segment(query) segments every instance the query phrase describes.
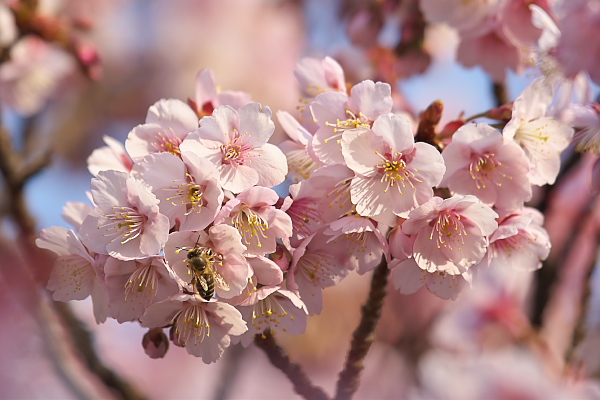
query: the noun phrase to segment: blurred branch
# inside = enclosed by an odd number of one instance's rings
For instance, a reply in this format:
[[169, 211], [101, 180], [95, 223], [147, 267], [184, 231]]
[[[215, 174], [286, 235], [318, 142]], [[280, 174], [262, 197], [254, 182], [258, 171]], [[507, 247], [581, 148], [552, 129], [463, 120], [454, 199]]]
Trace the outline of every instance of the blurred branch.
[[390, 272], [384, 255], [380, 263], [375, 270], [372, 278], [369, 295], [366, 303], [362, 306], [361, 320], [357, 328], [354, 333], [344, 369], [340, 372], [336, 390], [335, 400], [342, 400], [351, 399], [359, 387], [360, 381], [360, 375], [364, 367], [364, 360], [375, 338], [375, 328], [381, 314], [381, 311], [386, 294], [387, 280]]
[[292, 382], [295, 391], [306, 399], [313, 400], [329, 400], [329, 396], [319, 387], [313, 385], [299, 364], [291, 362], [285, 351], [278, 345], [270, 331], [266, 330], [263, 334], [256, 335], [254, 340], [256, 345], [262, 349], [267, 355], [272, 364], [281, 370], [288, 378]]
[[[49, 164], [52, 152], [48, 148], [38, 156], [28, 160], [25, 154], [17, 152], [13, 145], [10, 134], [0, 123], [0, 171], [5, 180], [6, 188], [4, 194], [7, 198], [8, 212], [17, 226], [24, 259], [20, 274], [13, 277], [16, 284], [21, 285], [29, 278], [28, 292], [43, 281], [37, 271], [50, 269], [45, 267], [49, 264], [49, 260], [43, 256], [35, 244], [35, 239], [37, 235], [35, 221], [28, 209], [25, 199], [24, 188], [28, 180], [34, 175]], [[73, 344], [76, 349], [80, 351], [90, 371], [98, 377], [106, 387], [110, 388], [123, 399], [141, 399], [145, 398], [128, 383], [102, 364], [93, 347], [91, 337], [81, 322], [76, 319], [67, 304], [55, 302], [55, 310], [62, 318], [69, 337], [66, 341]], [[67, 384], [78, 393], [82, 384], [71, 380], [79, 378], [73, 374], [68, 373], [69, 367], [64, 366], [66, 348], [56, 341], [66, 340], [54, 334], [52, 329], [43, 325], [41, 331], [52, 356], [59, 358], [54, 361]], [[34, 316], [47, 316], [47, 310], [42, 312], [39, 304], [29, 304]], [[15, 254], [11, 259], [16, 262], [19, 257]], [[5, 274], [16, 274], [12, 271], [5, 271]], [[47, 322], [52, 323], [48, 316]]]
[[504, 104], [508, 103], [508, 95], [506, 85], [504, 82], [500, 83], [493, 82], [492, 87], [492, 89], [496, 105], [496, 107], [499, 107]]

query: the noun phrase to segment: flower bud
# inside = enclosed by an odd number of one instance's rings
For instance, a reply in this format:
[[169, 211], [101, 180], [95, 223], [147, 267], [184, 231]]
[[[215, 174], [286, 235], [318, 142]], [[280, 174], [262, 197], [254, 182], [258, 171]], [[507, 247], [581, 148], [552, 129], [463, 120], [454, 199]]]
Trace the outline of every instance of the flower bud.
[[162, 328], [152, 328], [144, 335], [142, 341], [142, 345], [146, 354], [152, 359], [163, 358], [168, 350], [169, 342], [168, 338], [163, 332]]

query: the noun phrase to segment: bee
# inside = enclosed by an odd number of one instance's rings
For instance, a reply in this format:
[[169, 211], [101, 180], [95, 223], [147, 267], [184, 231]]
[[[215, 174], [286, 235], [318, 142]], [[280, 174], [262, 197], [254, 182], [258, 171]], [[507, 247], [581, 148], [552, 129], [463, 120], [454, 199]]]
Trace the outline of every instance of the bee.
[[201, 247], [197, 245], [188, 251], [187, 260], [187, 264], [192, 276], [191, 284], [203, 299], [210, 301], [215, 293], [215, 284], [221, 289], [227, 291], [231, 289], [224, 279], [216, 270], [214, 265], [217, 257], [211, 249]]

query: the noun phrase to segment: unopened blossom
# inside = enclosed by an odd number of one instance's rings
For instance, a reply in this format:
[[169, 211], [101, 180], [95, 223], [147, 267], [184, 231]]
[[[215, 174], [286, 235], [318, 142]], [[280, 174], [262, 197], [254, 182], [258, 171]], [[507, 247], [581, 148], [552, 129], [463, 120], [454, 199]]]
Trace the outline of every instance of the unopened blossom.
[[179, 157], [166, 152], [147, 155], [136, 167], [136, 171], [145, 182], [151, 186], [153, 192], [159, 200], [160, 211], [170, 219], [170, 226], [174, 226], [178, 219], [180, 224], [179, 230], [198, 230], [206, 228], [214, 219], [220, 208], [224, 196], [220, 184], [218, 172], [212, 163], [191, 152], [183, 151]]
[[342, 154], [349, 168], [356, 172], [350, 187], [352, 200], [359, 215], [371, 217], [378, 217], [393, 221], [387, 225], [394, 225], [394, 216], [407, 217], [409, 212], [430, 199], [433, 195], [432, 187], [439, 183], [445, 171], [444, 159], [433, 146], [421, 142], [415, 143], [409, 122], [402, 118], [393, 114], [388, 114], [380, 117], [374, 122], [372, 130], [360, 129], [346, 132], [342, 138]]
[[271, 110], [267, 107], [263, 107], [258, 103], [250, 103], [237, 110], [227, 106], [221, 106], [214, 111], [212, 116], [203, 118], [200, 123], [200, 127], [182, 144], [182, 150], [194, 152], [199, 156], [208, 159], [216, 166], [220, 174], [222, 187], [235, 193], [239, 193], [256, 185], [268, 187], [275, 186], [283, 182], [287, 173], [287, 162], [283, 153], [279, 148], [267, 142], [274, 131], [274, 124], [271, 118]]
[[159, 201], [144, 184], [125, 173], [110, 170], [101, 172], [91, 181], [91, 192], [96, 207], [84, 220], [80, 231], [83, 243], [94, 252], [109, 255], [119, 259], [126, 260], [141, 258], [159, 254], [167, 240], [169, 225], [168, 217], [160, 213], [158, 205]]
[[28, 35], [20, 39], [11, 47], [8, 59], [0, 65], [0, 101], [6, 104], [24, 116], [30, 116], [42, 110], [48, 101], [56, 92], [65, 79], [75, 71], [75, 63], [73, 58], [62, 49], [35, 36]]
[[187, 258], [189, 251], [195, 248], [200, 248], [206, 252], [205, 262], [218, 274], [215, 281], [215, 294], [220, 298], [231, 298], [238, 295], [245, 289], [252, 274], [250, 266], [243, 255], [246, 249], [241, 240], [241, 236], [236, 229], [227, 225], [222, 224], [212, 226], [207, 233], [203, 231], [181, 231], [171, 233], [164, 250], [165, 259], [176, 274], [181, 284], [186, 286], [186, 291], [193, 292], [197, 290], [191, 285], [194, 273], [188, 265], [189, 259]]
[[181, 294], [151, 305], [140, 319], [142, 326], [152, 328], [171, 325], [171, 333], [174, 344], [184, 347], [189, 354], [202, 358], [203, 362], [207, 364], [215, 362], [220, 358], [224, 351], [231, 343], [231, 336], [238, 336], [249, 330], [239, 311], [229, 304], [218, 302], [207, 302], [196, 296]]
[[460, 274], [451, 274], [444, 271], [437, 271], [431, 272], [421, 269], [413, 257], [402, 261], [396, 258], [390, 262], [389, 267], [391, 270], [391, 280], [395, 288], [401, 293], [406, 295], [414, 293], [424, 285], [431, 293], [442, 299], [449, 300], [447, 299], [455, 300], [465, 287], [470, 286], [472, 281], [472, 272], [470, 269]]
[[308, 179], [314, 171], [323, 165], [317, 158], [309, 153], [309, 144], [312, 139], [312, 134], [305, 128], [291, 115], [284, 111], [278, 111], [277, 116], [280, 124], [290, 139], [286, 140], [279, 144], [280, 149], [283, 151], [288, 161], [288, 174], [287, 179], [297, 182]]
[[104, 264], [104, 277], [109, 298], [109, 309], [111, 317], [116, 319], [119, 323], [137, 320], [151, 304], [164, 300], [168, 297], [179, 293], [179, 287], [172, 273], [167, 267], [162, 256], [144, 259], [125, 261], [109, 257]]
[[359, 274], [363, 274], [376, 268], [381, 261], [384, 254], [389, 260], [388, 249], [388, 244], [384, 235], [387, 232], [381, 232], [374, 221], [358, 215], [349, 215], [330, 223], [324, 234], [329, 237], [328, 242], [334, 245], [341, 245], [346, 248], [350, 256], [349, 263], [349, 267], [356, 268]]
[[38, 247], [47, 249], [57, 254], [48, 283], [47, 288], [52, 294], [52, 298], [57, 301], [83, 300], [91, 295], [95, 318], [97, 323], [104, 322], [108, 315], [108, 297], [104, 288], [102, 269], [103, 258], [89, 251], [73, 231], [62, 227], [55, 226], [42, 230], [35, 243]]
[[97, 176], [98, 172], [108, 170], [114, 170], [129, 173], [133, 166], [133, 162], [127, 153], [123, 144], [110, 136], [105, 136], [102, 137], [106, 145], [97, 149], [95, 149], [87, 159], [88, 170], [92, 175]]
[[519, 210], [501, 213], [498, 229], [489, 237], [489, 245], [488, 252], [479, 265], [497, 268], [509, 268], [528, 271], [532, 271], [541, 268], [543, 262], [549, 255], [551, 245], [548, 233], [543, 227], [543, 215], [535, 209], [528, 207], [524, 207]]
[[512, 118], [503, 130], [503, 135], [508, 139], [512, 139], [522, 147], [529, 160], [530, 168], [528, 176], [532, 184], [540, 186], [554, 183], [560, 168], [560, 154], [569, 144], [574, 132], [573, 128], [566, 125], [547, 113], [547, 108], [552, 102], [552, 92], [542, 80], [538, 79], [525, 89], [523, 93], [515, 100], [513, 107]]
[[291, 218], [293, 226], [292, 245], [297, 246], [300, 241], [320, 229], [323, 225], [351, 212], [353, 208], [350, 198], [350, 183], [354, 173], [343, 164], [335, 164], [322, 167], [316, 171], [308, 180], [302, 181], [297, 184], [290, 185], [289, 190], [290, 196], [285, 197], [281, 210], [286, 212]]
[[322, 294], [323, 288], [335, 285], [341, 281], [350, 271], [352, 267], [349, 262], [351, 256], [343, 242], [328, 243], [329, 236], [323, 234], [322, 229], [303, 240], [293, 253], [292, 263], [287, 275], [287, 285], [288, 289], [298, 294], [306, 306], [310, 315], [319, 315], [323, 306], [323, 298]]
[[280, 197], [273, 189], [257, 186], [242, 192], [225, 204], [215, 219], [216, 224], [224, 223], [235, 227], [241, 235], [243, 244], [247, 247], [246, 252], [255, 255], [262, 255], [275, 252], [277, 239], [288, 239], [292, 234], [292, 222], [290, 218], [285, 212], [274, 207]]
[[315, 133], [311, 144], [312, 150], [318, 159], [324, 164], [343, 163], [344, 159], [341, 150], [341, 144], [344, 134], [359, 128], [370, 128], [378, 117], [391, 111], [393, 103], [390, 84], [366, 80], [352, 87], [350, 95], [340, 92], [328, 92], [318, 95], [310, 106], [315, 121], [319, 128]]
[[435, 197], [409, 214], [409, 219], [403, 222], [402, 229], [406, 235], [415, 235], [413, 249], [413, 258], [421, 269], [431, 273], [439, 271], [452, 275], [459, 275], [464, 273], [468, 268], [477, 263], [484, 257], [488, 246], [488, 237], [499, 227], [495, 220], [498, 216], [493, 210], [474, 196], [454, 196], [445, 200]]
[[136, 161], [149, 154], [163, 152], [171, 153], [180, 157], [180, 151], [179, 146], [189, 133], [196, 130], [198, 126], [198, 118], [196, 114], [188, 105], [181, 101], [176, 99], [161, 99], [149, 108], [146, 117], [145, 123], [137, 126], [129, 133], [125, 144], [128, 154]]
[[255, 335], [262, 334], [265, 330], [278, 331], [290, 334], [299, 335], [305, 332], [308, 319], [307, 311], [304, 304], [297, 295], [290, 291], [276, 286], [266, 286], [259, 289], [247, 298], [245, 302], [237, 306], [243, 318], [248, 324], [248, 331], [238, 338], [245, 348], [252, 343]]
[[199, 117], [210, 116], [217, 107], [224, 105], [228, 105], [236, 109], [241, 107], [251, 102], [251, 96], [246, 93], [238, 91], [221, 91], [217, 85], [213, 72], [207, 69], [203, 69], [196, 75], [196, 85], [194, 106]]
[[148, 329], [150, 330], [143, 336], [142, 341], [142, 347], [144, 348], [144, 352], [152, 359], [163, 358], [165, 355], [169, 347], [169, 340], [163, 331], [162, 327]]
[[486, 124], [467, 124], [458, 129], [452, 137], [452, 141], [442, 152], [446, 167], [446, 172], [439, 186], [448, 187], [453, 194], [475, 195], [485, 203], [499, 208], [512, 209], [520, 208], [524, 202], [530, 200], [532, 194], [531, 185], [527, 176], [529, 169], [529, 162], [524, 152], [514, 141], [507, 139], [496, 129]]

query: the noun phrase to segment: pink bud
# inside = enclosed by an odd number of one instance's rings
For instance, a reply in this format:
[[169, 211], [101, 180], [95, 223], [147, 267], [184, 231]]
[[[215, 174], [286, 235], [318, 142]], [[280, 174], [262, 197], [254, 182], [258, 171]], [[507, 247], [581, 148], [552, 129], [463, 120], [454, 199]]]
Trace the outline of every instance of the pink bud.
[[163, 332], [162, 328], [152, 328], [143, 336], [142, 343], [145, 352], [150, 358], [155, 359], [164, 357], [168, 349], [169, 345], [169, 341], [167, 337]]

